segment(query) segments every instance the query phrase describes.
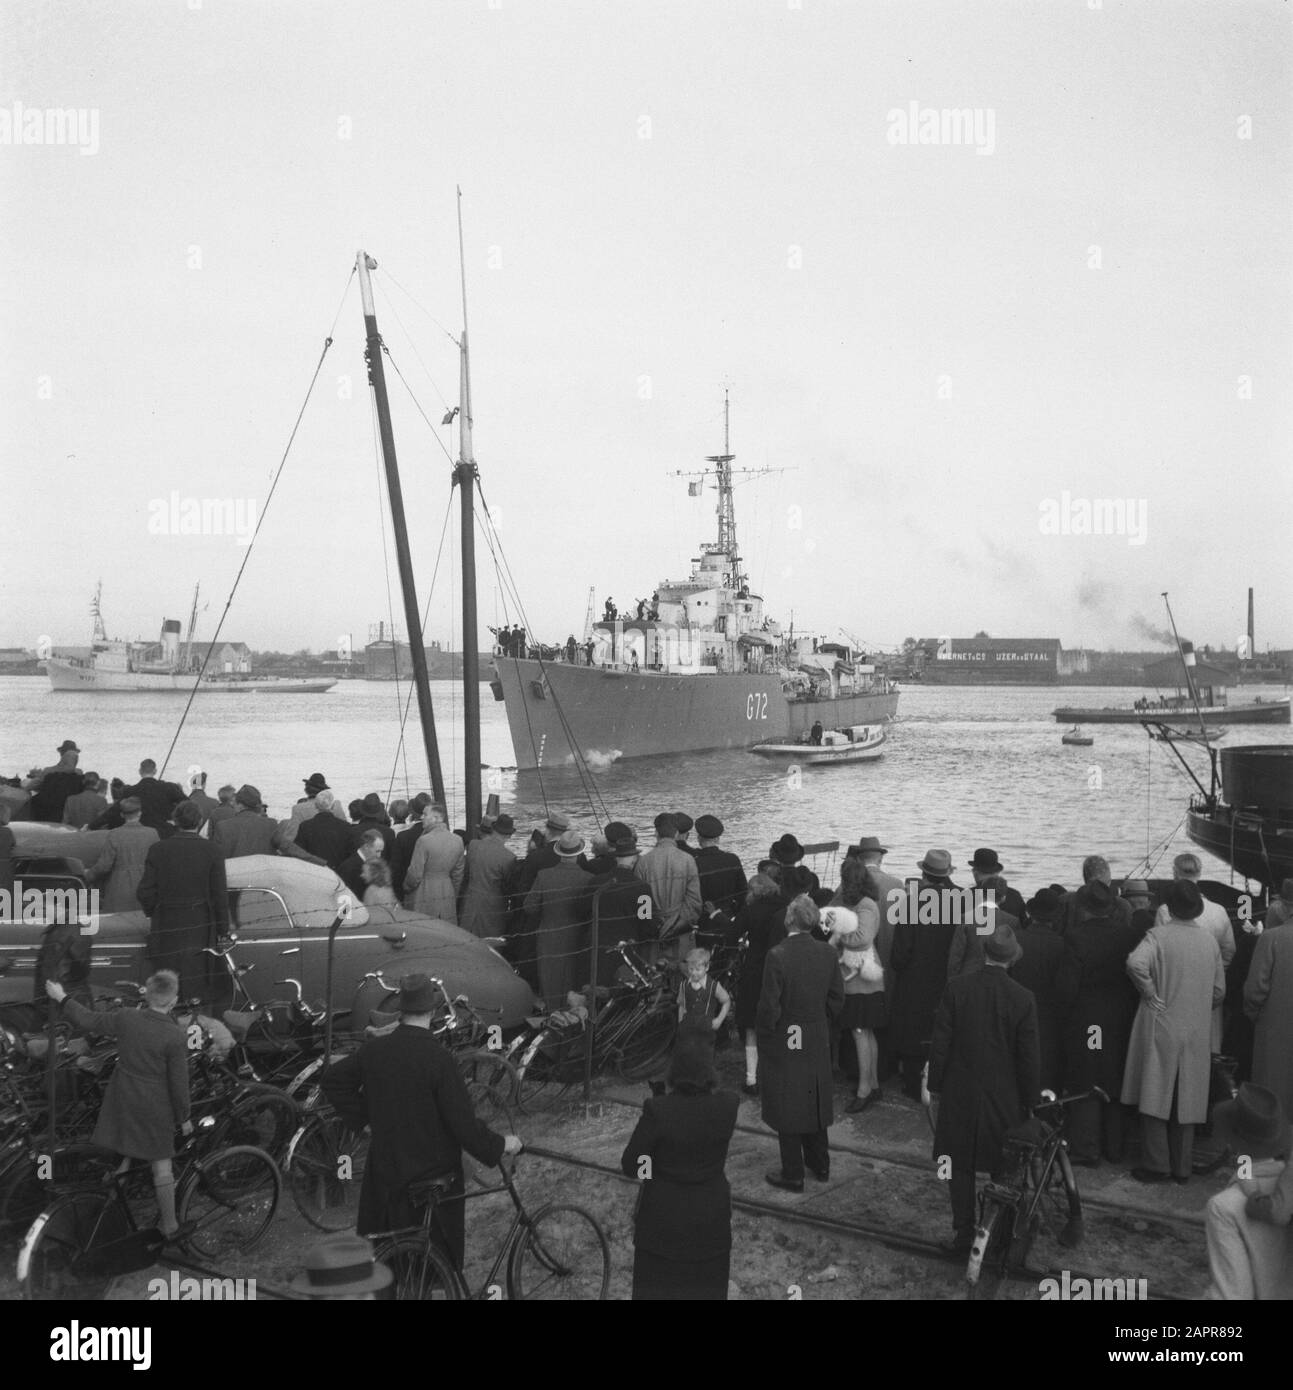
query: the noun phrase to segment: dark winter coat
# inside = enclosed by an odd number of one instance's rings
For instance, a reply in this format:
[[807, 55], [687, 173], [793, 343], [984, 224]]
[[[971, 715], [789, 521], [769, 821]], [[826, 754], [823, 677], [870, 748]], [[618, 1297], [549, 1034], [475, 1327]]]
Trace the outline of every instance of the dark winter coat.
[[1036, 923], [1016, 933], [1023, 955], [1010, 970], [1010, 977], [1033, 993], [1037, 1006], [1042, 1088], [1060, 1092], [1063, 1078], [1063, 1032], [1067, 1009], [1062, 976], [1066, 952], [1065, 944], [1057, 934], [1044, 925]]
[[588, 954], [590, 930], [592, 878], [570, 859], [540, 871], [524, 901], [524, 910], [528, 929], [534, 934], [534, 946], [540, 993], [550, 1010], [564, 1007], [566, 994], [579, 988], [592, 979]]
[[773, 923], [784, 910], [784, 904], [778, 896], [757, 899], [743, 906], [736, 915], [734, 929], [738, 937], [745, 936], [747, 943], [738, 979], [734, 1026], [743, 1032], [754, 1029]]
[[[323, 860], [335, 871], [354, 849], [354, 827], [340, 819], [328, 810], [302, 822], [296, 832], [295, 842], [298, 847]], [[397, 890], [397, 897], [402, 887], [402, 869]], [[392, 878], [394, 887], [394, 864], [392, 860]], [[407, 868], [407, 858], [402, 867]]]
[[734, 854], [715, 846], [702, 846], [696, 849], [693, 856], [698, 869], [702, 902], [712, 902], [719, 911], [734, 914], [743, 902], [747, 886], [747, 879], [740, 859]]
[[[608, 876], [590, 879], [590, 888], [597, 898], [599, 956], [597, 982], [601, 985], [611, 985], [624, 962], [622, 957], [612, 948], [621, 942], [642, 943], [657, 940], [662, 918], [649, 885], [639, 878], [633, 868], [617, 866]], [[589, 917], [591, 924], [592, 900], [590, 895]]]
[[166, 840], [156, 842], [149, 848], [137, 894], [138, 902], [150, 919], [148, 954], [152, 969], [173, 969], [181, 976], [181, 993], [208, 997], [205, 985], [210, 972], [210, 959], [201, 953], [229, 930], [228, 899], [224, 857], [218, 848], [195, 832], [181, 831]]
[[838, 952], [832, 947], [798, 931], [769, 951], [756, 1017], [763, 1122], [783, 1134], [812, 1134], [829, 1127], [833, 1120], [833, 1088], [830, 1044], [831, 1026], [843, 1007], [844, 995]]
[[935, 1162], [949, 1157], [954, 1171], [994, 1172], [1001, 1167], [1004, 1133], [1027, 1119], [1028, 1109], [1040, 1099], [1040, 1062], [1036, 1005], [1032, 994], [998, 967], [986, 966], [982, 970], [950, 980], [936, 1014], [929, 1058], [928, 1090], [941, 1097], [933, 1147]]
[[1057, 984], [1066, 1006], [1062, 1030], [1063, 1088], [1067, 1093], [1082, 1093], [1097, 1085], [1116, 1101], [1121, 1090], [1130, 1035], [1139, 996], [1126, 972], [1126, 960], [1139, 941], [1133, 925], [1111, 917], [1086, 917], [1072, 925], [1062, 939], [1065, 951]]
[[621, 1157], [623, 1174], [643, 1181], [636, 1215], [634, 1241], [636, 1247], [674, 1261], [703, 1261], [731, 1249], [731, 1215], [730, 1190], [724, 1168], [737, 1117], [739, 1096], [725, 1092], [693, 1094], [674, 1093], [649, 1099]]
[[189, 1116], [190, 1100], [186, 1032], [170, 1015], [147, 1009], [90, 1010], [69, 997], [63, 1003], [64, 1015], [80, 1030], [118, 1038], [118, 1056], [93, 1135], [93, 1143], [122, 1155], [152, 1161], [172, 1157], [174, 1132]]
[[[922, 1055], [932, 1035], [934, 1015], [947, 982], [947, 963], [950, 946], [957, 929], [954, 923], [923, 924], [900, 922], [895, 925], [890, 961], [893, 977], [893, 989], [890, 1012], [889, 1048], [897, 1056], [917, 1057]], [[921, 889], [952, 887], [951, 881], [921, 879]]]
[[[463, 1150], [485, 1165], [496, 1166], [504, 1154], [504, 1140], [477, 1119], [461, 1073], [449, 1052], [425, 1029], [402, 1024], [387, 1035], [368, 1042], [331, 1068], [320, 1084], [341, 1118], [354, 1129], [369, 1125], [371, 1141], [360, 1194], [357, 1228], [359, 1234], [398, 1229], [417, 1223], [417, 1213], [407, 1197], [407, 1184], [421, 1178], [453, 1175], [461, 1182]], [[462, 1236], [462, 1201], [445, 1203], [444, 1214]]]

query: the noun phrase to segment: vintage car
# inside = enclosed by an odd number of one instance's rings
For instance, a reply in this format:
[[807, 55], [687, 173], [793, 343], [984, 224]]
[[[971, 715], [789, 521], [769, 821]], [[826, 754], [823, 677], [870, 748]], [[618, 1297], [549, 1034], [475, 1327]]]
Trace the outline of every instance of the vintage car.
[[[265, 855], [234, 858], [226, 862], [231, 926], [237, 938], [232, 955], [244, 973], [241, 983], [258, 1004], [292, 995], [280, 982], [297, 979], [307, 1002], [324, 999], [328, 933], [349, 893], [334, 871], [289, 857]], [[363, 975], [379, 970], [391, 982], [415, 970], [441, 979], [450, 995], [465, 995], [487, 1024], [498, 1022], [505, 1030], [519, 1024], [534, 1007], [534, 994], [512, 967], [485, 942], [451, 924], [394, 906], [357, 906], [335, 936], [332, 997], [333, 1008], [347, 1010]], [[48, 890], [85, 889], [79, 874], [98, 857], [108, 831], [80, 831], [45, 823], [15, 821], [15, 878], [31, 904]], [[148, 921], [142, 912], [105, 913], [87, 925], [94, 933], [91, 982], [106, 989], [116, 981], [146, 979]], [[27, 912], [24, 920], [0, 923], [0, 1003], [31, 1000], [34, 968], [45, 918], [38, 912]]]

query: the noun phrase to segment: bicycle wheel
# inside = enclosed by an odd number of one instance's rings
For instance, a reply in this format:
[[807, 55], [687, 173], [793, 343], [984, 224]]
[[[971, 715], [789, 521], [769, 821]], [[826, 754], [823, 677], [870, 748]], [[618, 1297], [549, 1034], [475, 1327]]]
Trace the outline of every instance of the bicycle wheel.
[[627, 1081], [641, 1080], [652, 1075], [672, 1047], [677, 1032], [677, 1008], [673, 997], [662, 995], [651, 1003], [643, 1006], [628, 1021], [624, 1032], [615, 1043], [613, 1050], [620, 1076]]
[[211, 1261], [250, 1250], [264, 1237], [276, 1213], [281, 1193], [281, 1178], [275, 1162], [265, 1151], [247, 1144], [225, 1148], [195, 1161], [182, 1176], [176, 1212], [184, 1232], [184, 1245], [197, 1256]]
[[394, 1277], [393, 1296], [396, 1301], [456, 1301], [465, 1297], [459, 1279], [445, 1255], [422, 1235], [411, 1232], [375, 1242], [375, 1259], [389, 1267]]
[[469, 1088], [486, 1088], [496, 1094], [499, 1101], [508, 1106], [515, 1104], [518, 1077], [516, 1067], [501, 1051], [477, 1050], [454, 1053], [454, 1059]]
[[368, 1134], [356, 1134], [331, 1112], [318, 1112], [311, 1116], [297, 1132], [289, 1145], [285, 1168], [288, 1187], [298, 1211], [310, 1224], [323, 1231], [336, 1232], [354, 1227], [368, 1144]]
[[1033, 1189], [1021, 1213], [1010, 1253], [1010, 1264], [1014, 1267], [1025, 1267], [1038, 1231], [1045, 1227], [1064, 1248], [1075, 1248], [1085, 1236], [1080, 1196], [1067, 1151], [1060, 1146], [1048, 1164], [1041, 1154], [1034, 1158], [1029, 1168], [1030, 1183]]
[[546, 1028], [536, 1035], [522, 1053], [516, 1065], [517, 1077], [517, 1104], [523, 1110], [543, 1096], [547, 1099], [557, 1100], [577, 1078], [576, 1060], [582, 1061], [584, 1038], [582, 1031], [573, 1037], [564, 1037]]
[[1015, 1208], [985, 1194], [980, 1222], [974, 1233], [974, 1238], [965, 1273], [966, 1297], [971, 1300], [987, 1301], [996, 1297], [1005, 1273], [1010, 1234], [1015, 1218]]
[[532, 1217], [513, 1251], [508, 1271], [509, 1293], [514, 1298], [535, 1301], [605, 1301], [609, 1280], [610, 1256], [607, 1238], [593, 1215], [574, 1205], [549, 1205]]
[[111, 1252], [132, 1235], [125, 1211], [109, 1192], [81, 1191], [61, 1196], [37, 1217], [24, 1238], [17, 1261], [17, 1276], [25, 1300], [101, 1300], [113, 1278]]
[[277, 1088], [261, 1084], [250, 1084], [239, 1092], [225, 1114], [221, 1117], [205, 1146], [209, 1152], [232, 1146], [247, 1145], [262, 1149], [277, 1162], [281, 1161], [293, 1136], [301, 1125], [301, 1109], [293, 1099]]

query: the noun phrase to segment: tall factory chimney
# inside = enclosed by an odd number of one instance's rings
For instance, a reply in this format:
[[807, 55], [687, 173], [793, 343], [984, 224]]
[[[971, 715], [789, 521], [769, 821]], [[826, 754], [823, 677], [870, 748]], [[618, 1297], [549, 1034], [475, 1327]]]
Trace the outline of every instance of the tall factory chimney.
[[1247, 632], [1249, 658], [1255, 660], [1256, 656], [1254, 633], [1254, 589], [1249, 586], [1248, 593]]

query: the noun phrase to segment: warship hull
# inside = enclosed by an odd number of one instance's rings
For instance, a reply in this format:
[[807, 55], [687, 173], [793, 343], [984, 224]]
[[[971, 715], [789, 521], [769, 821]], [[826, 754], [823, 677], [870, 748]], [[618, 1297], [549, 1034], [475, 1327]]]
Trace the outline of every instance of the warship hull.
[[[76, 691], [86, 693], [190, 693], [194, 687], [193, 675], [168, 672], [107, 671], [50, 658], [45, 663], [52, 691]], [[310, 694], [327, 692], [337, 682], [332, 679], [310, 679], [216, 677], [202, 679], [200, 687], [203, 692], [237, 694], [265, 693], [284, 694]]]
[[493, 689], [505, 705], [517, 766], [521, 770], [572, 765], [578, 753], [592, 761], [753, 747], [757, 743], [795, 741], [819, 720], [829, 729], [883, 721], [897, 714], [898, 692], [847, 695], [837, 699], [787, 700], [776, 674], [679, 674], [630, 671], [506, 657], [496, 662]]

